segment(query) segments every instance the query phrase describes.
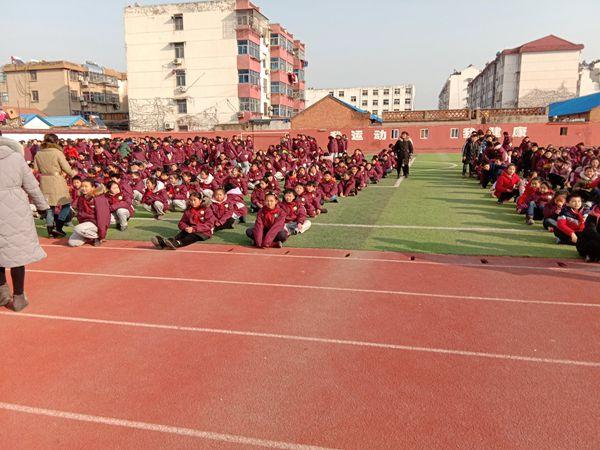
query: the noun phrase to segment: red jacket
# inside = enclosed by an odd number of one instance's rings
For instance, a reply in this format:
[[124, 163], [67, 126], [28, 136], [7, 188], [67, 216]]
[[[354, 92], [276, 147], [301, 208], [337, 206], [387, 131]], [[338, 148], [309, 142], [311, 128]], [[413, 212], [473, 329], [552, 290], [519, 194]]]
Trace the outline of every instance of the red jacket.
[[307, 214], [306, 209], [303, 205], [301, 200], [297, 199], [291, 203], [283, 202], [280, 204], [282, 211], [284, 211], [286, 215], [285, 220], [286, 223], [295, 222], [300, 225], [304, 223], [307, 218]]
[[213, 200], [211, 207], [215, 221], [213, 222], [216, 227], [224, 225], [228, 220], [232, 218], [234, 211], [233, 206], [227, 197], [223, 202], [219, 203]]
[[110, 193], [106, 193], [106, 197], [108, 201], [110, 210], [111, 213], [115, 212], [119, 209], [125, 209], [129, 210], [130, 214], [134, 214], [134, 209], [132, 204], [130, 200], [122, 193], [114, 195]]
[[162, 203], [165, 210], [168, 210], [169, 205], [169, 201], [167, 193], [165, 189], [161, 189], [157, 192], [153, 192], [152, 190], [147, 189], [143, 195], [141, 203], [148, 205], [154, 204], [154, 202], [158, 201]]
[[215, 223], [215, 218], [211, 206], [205, 206], [203, 205], [199, 208], [188, 208], [184, 213], [178, 225], [179, 229], [183, 231], [188, 227], [193, 227], [193, 233], [199, 233], [208, 236], [212, 236]]
[[188, 200], [188, 188], [184, 183], [175, 185], [168, 184], [166, 188], [167, 189], [168, 195], [171, 200]]
[[338, 195], [338, 187], [336, 181], [332, 178], [328, 181], [323, 180], [319, 183], [319, 187], [323, 194], [323, 195], [326, 199], [330, 199], [334, 196]]
[[253, 191], [251, 197], [251, 203], [261, 208], [264, 204], [264, 202], [266, 194], [265, 190], [261, 189], [260, 187], [256, 187]]
[[558, 217], [557, 224], [558, 229], [570, 237], [574, 233], [578, 233], [583, 231], [585, 227], [585, 223], [583, 215], [580, 211], [574, 211], [571, 207], [565, 206], [561, 211]]
[[278, 204], [273, 210], [269, 210], [263, 207], [258, 213], [254, 228], [254, 240], [257, 247], [271, 247], [277, 234], [283, 230], [285, 226], [286, 214], [280, 207]]
[[101, 240], [105, 239], [110, 223], [110, 208], [109, 203], [105, 195], [101, 195], [94, 197], [79, 196], [76, 207], [77, 211], [77, 218], [79, 223], [90, 222], [96, 225], [98, 229], [98, 235]]
[[519, 176], [516, 173], [512, 175], [508, 175], [508, 174], [505, 170], [497, 180], [494, 194], [496, 197], [500, 197], [500, 194], [513, 191], [520, 180]]

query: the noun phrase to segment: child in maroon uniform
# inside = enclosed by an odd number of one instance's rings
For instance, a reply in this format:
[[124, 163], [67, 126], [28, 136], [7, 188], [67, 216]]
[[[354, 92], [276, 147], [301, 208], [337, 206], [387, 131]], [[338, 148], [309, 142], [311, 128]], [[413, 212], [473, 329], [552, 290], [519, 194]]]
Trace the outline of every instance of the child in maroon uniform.
[[257, 212], [264, 206], [264, 202], [267, 191], [267, 180], [261, 179], [258, 184], [254, 189], [251, 196], [251, 212]]
[[265, 195], [265, 204], [258, 213], [254, 227], [248, 228], [245, 233], [253, 242], [256, 247], [261, 248], [268, 248], [272, 247], [281, 248], [288, 237], [288, 233], [285, 229], [285, 225], [286, 213], [281, 208], [274, 193]]
[[295, 192], [291, 190], [286, 190], [284, 193], [284, 200], [281, 205], [281, 209], [286, 212], [285, 223], [285, 227], [290, 235], [301, 234], [309, 230], [312, 224], [310, 220], [307, 220], [307, 212], [301, 200], [296, 198]]
[[351, 172], [347, 171], [342, 174], [341, 179], [338, 185], [338, 195], [341, 197], [347, 197], [356, 195], [357, 191], [356, 190], [356, 182]]
[[526, 223], [529, 225], [533, 225], [535, 220], [539, 220], [544, 217], [543, 213], [545, 205], [553, 199], [554, 193], [550, 188], [549, 183], [543, 181], [540, 185], [537, 191], [534, 193], [528, 206], [526, 217]]
[[110, 222], [112, 224], [116, 224], [119, 231], [126, 231], [128, 225], [128, 221], [134, 212], [134, 209], [130, 198], [126, 196], [122, 193], [118, 182], [114, 181], [110, 181], [107, 186], [108, 191], [106, 195], [109, 205], [111, 215]]
[[326, 171], [319, 185], [319, 189], [322, 195], [324, 201], [336, 203], [338, 202], [337, 195], [338, 197], [338, 186], [330, 171]]
[[69, 246], [74, 247], [79, 247], [87, 243], [91, 243], [95, 246], [99, 246], [106, 236], [110, 223], [110, 209], [108, 201], [105, 195], [103, 185], [96, 189], [92, 180], [87, 179], [82, 182], [81, 189], [81, 193], [76, 206], [77, 212], [78, 225], [74, 227], [73, 232], [68, 242]]
[[558, 217], [563, 208], [566, 201], [566, 196], [563, 194], [556, 194], [552, 200], [545, 205], [543, 213], [544, 216], [543, 223], [544, 228], [551, 232], [553, 232], [557, 225]]
[[554, 230], [554, 233], [557, 238], [557, 243], [559, 244], [576, 245], [580, 234], [584, 230], [585, 224], [583, 215], [581, 211], [582, 202], [581, 197], [575, 194], [567, 196], [567, 205], [563, 207], [557, 221], [557, 226]]
[[183, 182], [180, 175], [176, 173], [169, 176], [169, 183], [165, 186], [169, 197], [171, 209], [174, 211], [185, 211], [187, 206], [188, 190], [187, 186]]
[[158, 183], [155, 178], [148, 178], [146, 181], [146, 189], [143, 195], [141, 203], [144, 209], [154, 214], [155, 219], [162, 220], [169, 206], [169, 200], [165, 189], [157, 189]]
[[189, 205], [182, 217], [178, 225], [180, 231], [175, 237], [167, 239], [160, 236], [153, 237], [151, 241], [156, 248], [172, 250], [190, 245], [194, 243], [207, 240], [212, 237], [215, 220], [212, 211], [209, 199], [197, 193], [191, 192], [189, 198]]
[[501, 204], [519, 194], [517, 186], [520, 180], [519, 176], [516, 173], [516, 166], [511, 163], [498, 179], [496, 183], [494, 194], [498, 199], [498, 204]]
[[224, 189], [219, 188], [214, 191], [211, 207], [214, 218], [214, 232], [216, 232], [225, 229], [234, 229], [235, 220], [233, 217], [234, 209], [226, 194]]

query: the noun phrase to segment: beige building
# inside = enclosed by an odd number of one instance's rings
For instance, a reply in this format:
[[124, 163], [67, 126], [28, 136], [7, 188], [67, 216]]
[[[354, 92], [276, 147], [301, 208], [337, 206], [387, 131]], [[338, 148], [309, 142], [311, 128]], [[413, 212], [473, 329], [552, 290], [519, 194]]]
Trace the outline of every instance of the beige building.
[[6, 75], [1, 69], [0, 72], [0, 108], [4, 105], [8, 105], [9, 104], [9, 100], [6, 81]]
[[516, 48], [503, 50], [469, 83], [469, 105], [470, 109], [485, 108], [516, 108], [546, 106], [550, 103], [576, 97], [578, 93], [579, 69], [580, 54], [584, 46], [580, 44], [575, 44], [553, 35], [549, 35]]
[[449, 77], [443, 87], [439, 95], [439, 100], [438, 107], [440, 110], [455, 109], [459, 109], [468, 108], [468, 85], [481, 71], [472, 65], [470, 65], [461, 71], [454, 71]]
[[87, 119], [91, 116], [99, 116], [109, 127], [113, 122], [122, 124], [127, 121], [128, 104], [127, 99], [127, 81], [126, 74], [88, 62], [84, 64], [78, 64], [66, 61], [42, 61], [4, 65], [3, 70], [6, 80], [7, 103], [18, 111], [21, 108], [37, 108], [47, 115], [54, 116], [80, 115]]
[[274, 118], [287, 119], [304, 107], [305, 46], [282, 26], [270, 23], [259, 7], [247, 0], [214, 0], [146, 6], [129, 6], [124, 10], [127, 64], [129, 88], [129, 104], [132, 130], [177, 130], [181, 131], [211, 129], [218, 125], [270, 120]]

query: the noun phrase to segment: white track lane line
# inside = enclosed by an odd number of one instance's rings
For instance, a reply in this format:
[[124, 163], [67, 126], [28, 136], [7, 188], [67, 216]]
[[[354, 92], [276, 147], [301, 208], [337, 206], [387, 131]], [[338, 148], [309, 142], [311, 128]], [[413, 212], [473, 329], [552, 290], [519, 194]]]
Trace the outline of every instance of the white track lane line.
[[[339, 256], [299, 255], [285, 254], [281, 253], [253, 252], [216, 251], [206, 250], [192, 250], [180, 249], [170, 254], [177, 254], [181, 253], [190, 254], [223, 255], [252, 257], [285, 258], [345, 261], [357, 262], [355, 261], [368, 262], [395, 263], [403, 264], [420, 265], [449, 266], [504, 269], [548, 270], [559, 272], [579, 271], [590, 273], [600, 273], [600, 267], [594, 269], [591, 265], [568, 260], [570, 264], [578, 267], [565, 268], [555, 267], [522, 266], [516, 265], [500, 265], [492, 263], [484, 266], [480, 263], [448, 263], [429, 261], [385, 259], [356, 257], [351, 258]], [[127, 251], [156, 252], [157, 250], [153, 248], [112, 247], [106, 245], [101, 247], [85, 246], [79, 247], [76, 251], [86, 250], [97, 251], [109, 250], [110, 251]], [[65, 249], [71, 253], [75, 250], [65, 245], [53, 244], [42, 244], [41, 246], [47, 248], [54, 248]], [[304, 250], [299, 248], [291, 248], [291, 250]], [[428, 255], [417, 254], [425, 257]], [[236, 244], [231, 246], [238, 247]]]
[[338, 345], [424, 353], [502, 360], [549, 364], [600, 368], [600, 362], [536, 357], [517, 355], [438, 348], [413, 346], [362, 341], [335, 339], [293, 335], [218, 329], [135, 322], [98, 319], [64, 316], [48, 315], [28, 313], [24, 314], [8, 312], [0, 312], [0, 316], [6, 316], [18, 319], [28, 319], [33, 318], [51, 320], [75, 322], [138, 328], [167, 330], [196, 333], [241, 336], [273, 339]]
[[278, 441], [267, 440], [248, 437], [238, 435], [226, 434], [187, 428], [115, 418], [48, 409], [16, 404], [12, 403], [0, 402], [0, 409], [10, 411], [40, 416], [44, 416], [74, 421], [84, 422], [133, 429], [197, 438], [214, 441], [225, 442], [241, 445], [268, 448], [299, 450], [304, 450], [323, 449], [323, 447], [318, 447]]
[[55, 275], [65, 275], [79, 277], [85, 276], [90, 277], [129, 279], [152, 281], [162, 281], [185, 282], [224, 285], [249, 286], [276, 288], [287, 288], [313, 290], [319, 290], [350, 293], [391, 295], [396, 296], [408, 296], [432, 299], [433, 298], [453, 299], [473, 301], [514, 303], [559, 306], [600, 308], [600, 304], [560, 301], [550, 301], [494, 297], [472, 296], [416, 292], [368, 289], [339, 287], [291, 284], [259, 282], [189, 278], [115, 274], [84, 272], [62, 271], [30, 269], [28, 273], [35, 273]]

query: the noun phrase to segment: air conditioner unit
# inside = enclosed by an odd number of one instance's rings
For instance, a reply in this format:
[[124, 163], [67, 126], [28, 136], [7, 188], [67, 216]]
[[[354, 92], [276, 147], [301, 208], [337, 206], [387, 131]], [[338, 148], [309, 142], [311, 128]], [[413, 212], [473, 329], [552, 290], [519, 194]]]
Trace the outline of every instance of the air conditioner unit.
[[176, 88], [176, 92], [181, 93], [185, 93], [187, 91], [187, 87], [185, 86], [179, 86]]
[[85, 97], [81, 96], [79, 96], [78, 99], [78, 101], [82, 102], [85, 101]]
[[80, 81], [80, 82], [84, 81], [84, 77], [80, 75], [79, 77], [78, 75], [78, 81]]
[[86, 87], [89, 86], [89, 81], [85, 79], [81, 81], [81, 85]]
[[173, 65], [182, 65], [183, 63], [183, 58], [175, 58], [173, 61]]
[[88, 105], [88, 102], [86, 101], [82, 101], [81, 104], [82, 107], [84, 107]]
[[174, 130], [174, 124], [170, 123], [165, 123], [164, 126], [165, 130]]

